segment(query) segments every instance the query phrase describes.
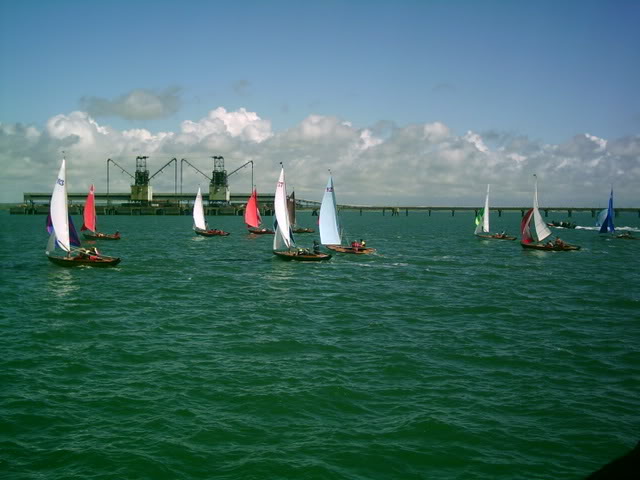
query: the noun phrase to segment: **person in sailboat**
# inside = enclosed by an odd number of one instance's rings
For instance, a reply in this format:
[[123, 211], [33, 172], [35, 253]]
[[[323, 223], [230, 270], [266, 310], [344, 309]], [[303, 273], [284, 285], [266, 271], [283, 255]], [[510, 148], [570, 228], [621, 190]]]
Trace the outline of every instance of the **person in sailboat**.
[[558, 238], [555, 239], [555, 246], [562, 247], [564, 247], [566, 244], [563, 240], [558, 237]]
[[316, 254], [318, 254], [320, 251], [319, 245], [317, 241], [315, 239], [313, 242], [313, 252]]

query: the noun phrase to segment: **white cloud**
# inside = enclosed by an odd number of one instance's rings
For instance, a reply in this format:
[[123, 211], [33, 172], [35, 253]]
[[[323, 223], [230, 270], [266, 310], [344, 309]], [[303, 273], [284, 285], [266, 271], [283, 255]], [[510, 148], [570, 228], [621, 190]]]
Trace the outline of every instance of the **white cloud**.
[[599, 146], [599, 149], [602, 151], [606, 148], [607, 144], [607, 140], [586, 133], [585, 136], [587, 138]]
[[[135, 169], [135, 156], [149, 155], [148, 166], [152, 174], [172, 158], [186, 158], [204, 172], [212, 170], [211, 155], [223, 155], [229, 172], [251, 159], [254, 163], [254, 181], [261, 192], [273, 192], [280, 161], [285, 164], [288, 180], [299, 198], [320, 200], [328, 168], [333, 171], [340, 203], [407, 205], [478, 205], [482, 202], [486, 183], [492, 183], [492, 201], [496, 205], [527, 205], [531, 202], [532, 174], [537, 173], [540, 180], [541, 203], [580, 206], [598, 206], [605, 202], [609, 185], [614, 184], [617, 206], [638, 206], [637, 186], [640, 179], [640, 135], [608, 140], [587, 134], [579, 135], [560, 145], [548, 145], [520, 136], [490, 133], [491, 149], [481, 133], [469, 132], [458, 136], [440, 122], [410, 125], [401, 127], [389, 125], [356, 128], [349, 122], [330, 116], [310, 115], [293, 128], [273, 133], [269, 121], [243, 108], [232, 112], [219, 106], [199, 121], [184, 121], [179, 132], [152, 132], [145, 129], [117, 130], [100, 124], [85, 111], [53, 116], [42, 130], [19, 124], [0, 124], [0, 164], [4, 172], [1, 202], [18, 202], [26, 191], [49, 192], [63, 149], [68, 153], [70, 190], [83, 192], [93, 182], [100, 192], [106, 188], [105, 161], [110, 157], [132, 173]], [[250, 188], [250, 169], [243, 169], [229, 179], [234, 192], [248, 192]], [[110, 191], [128, 191], [131, 178], [115, 169], [110, 176]], [[152, 180], [155, 191], [173, 191], [175, 176], [164, 172]], [[194, 191], [205, 179], [188, 167], [184, 172], [184, 191]]]
[[272, 136], [271, 125], [270, 121], [261, 119], [255, 112], [248, 112], [245, 108], [241, 108], [237, 111], [233, 112], [228, 112], [224, 107], [219, 107], [214, 110], [210, 111], [207, 117], [195, 122], [189, 120], [183, 121], [181, 126], [183, 134], [201, 140], [211, 135], [222, 135], [227, 134], [233, 137], [240, 137], [240, 139], [256, 143], [260, 143]]
[[489, 151], [488, 147], [484, 143], [482, 137], [478, 134], [468, 130], [464, 137], [465, 140], [475, 146], [477, 150], [483, 153], [488, 153]]

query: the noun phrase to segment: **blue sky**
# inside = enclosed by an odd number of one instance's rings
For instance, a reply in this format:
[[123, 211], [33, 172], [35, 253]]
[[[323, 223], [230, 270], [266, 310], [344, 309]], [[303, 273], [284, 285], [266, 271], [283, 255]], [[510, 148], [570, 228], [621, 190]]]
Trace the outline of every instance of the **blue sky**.
[[[584, 152], [581, 137], [588, 134], [596, 151], [607, 141], [607, 161], [624, 150], [626, 157], [608, 166], [607, 184], [617, 183], [616, 177], [634, 175], [638, 166], [632, 162], [640, 131], [640, 2], [606, 1], [353, 1], [349, 2], [243, 1], [236, 2], [114, 1], [4, 2], [0, 2], [0, 119], [5, 130], [0, 149], [0, 161], [12, 163], [21, 156], [33, 159], [25, 168], [38, 164], [34, 156], [44, 153], [44, 137], [72, 146], [61, 132], [78, 135], [77, 124], [66, 118], [73, 112], [86, 112], [86, 123], [120, 133], [144, 130], [154, 137], [162, 132], [183, 133], [183, 121], [199, 122], [221, 106], [227, 112], [251, 111], [268, 124], [269, 140], [244, 142], [228, 128], [233, 147], [219, 139], [212, 144], [227, 156], [240, 159], [263, 156], [268, 165], [292, 151], [317, 162], [327, 155], [338, 155], [342, 161], [390, 163], [382, 150], [394, 136], [394, 159], [405, 149], [399, 143], [404, 129], [437, 124], [445, 126], [448, 147], [466, 139], [486, 153], [508, 152], [531, 160], [562, 150], [593, 164], [593, 151]], [[348, 124], [356, 140], [368, 135], [380, 140], [365, 155], [353, 160], [348, 147], [319, 148], [317, 139], [305, 137], [309, 118], [334, 119], [333, 125]], [[441, 150], [442, 143], [423, 139], [404, 146], [430, 166], [432, 158], [425, 151]], [[531, 165], [520, 172], [518, 189], [510, 193], [509, 201], [520, 199], [530, 187]], [[463, 174], [482, 160], [459, 161], [458, 155], [447, 155], [453, 172]], [[151, 146], [151, 154], [164, 158], [177, 147], [165, 144]], [[354, 198], [375, 177], [352, 178]], [[60, 115], [75, 128], [61, 125], [54, 136], [48, 122]], [[30, 126], [40, 134], [37, 147], [22, 130]], [[109, 154], [108, 142], [100, 138], [94, 152]], [[11, 194], [12, 199], [41, 185], [37, 182]], [[639, 203], [631, 190], [620, 192], [626, 202]], [[311, 121], [324, 126], [323, 135], [336, 135], [327, 122]], [[405, 201], [421, 201], [419, 185]], [[114, 150], [126, 157], [134, 151], [120, 144]], [[599, 179], [580, 178], [576, 189]], [[471, 179], [461, 179], [460, 192], [472, 184]], [[487, 175], [476, 182], [497, 181], [499, 177]], [[396, 166], [402, 170], [412, 166], [408, 159]], [[566, 153], [556, 164], [571, 165]], [[205, 155], [202, 134], [197, 155]], [[456, 183], [453, 174], [439, 180]], [[447, 167], [433, 160], [436, 171]], [[264, 189], [276, 174], [269, 172]], [[422, 203], [436, 203], [427, 194]], [[621, 165], [633, 169], [620, 175]], [[184, 152], [196, 154], [192, 144]], [[619, 148], [614, 152], [608, 151], [614, 142]], [[473, 195], [458, 201], [472, 202]]]

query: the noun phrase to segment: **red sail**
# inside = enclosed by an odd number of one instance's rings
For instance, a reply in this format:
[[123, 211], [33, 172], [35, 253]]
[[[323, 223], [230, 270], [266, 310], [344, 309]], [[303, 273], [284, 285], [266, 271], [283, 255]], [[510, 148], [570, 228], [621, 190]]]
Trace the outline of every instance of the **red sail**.
[[248, 201], [245, 211], [244, 219], [246, 224], [251, 227], [257, 228], [260, 226], [261, 220], [258, 205], [257, 195], [257, 191], [254, 189]]
[[91, 185], [85, 204], [84, 211], [84, 222], [81, 231], [89, 230], [95, 233], [96, 229], [96, 219], [95, 204], [94, 185]]
[[533, 214], [533, 208], [528, 210], [522, 220], [521, 225], [522, 243], [528, 244], [533, 242], [533, 238], [531, 234], [530, 228], [530, 224], [531, 218]]

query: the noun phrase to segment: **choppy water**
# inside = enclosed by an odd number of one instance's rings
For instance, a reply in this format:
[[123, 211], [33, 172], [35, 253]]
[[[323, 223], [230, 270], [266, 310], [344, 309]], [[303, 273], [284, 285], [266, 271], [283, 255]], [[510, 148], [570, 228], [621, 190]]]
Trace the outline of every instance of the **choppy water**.
[[[326, 264], [283, 263], [271, 254], [271, 237], [248, 238], [240, 217], [209, 217], [212, 226], [233, 232], [226, 238], [195, 237], [188, 217], [101, 217], [103, 231], [121, 230], [123, 241], [99, 243], [103, 252], [124, 258], [115, 269], [61, 268], [46, 261], [44, 216], [10, 216], [3, 211], [0, 295], [0, 474], [1, 478], [167, 479], [579, 479], [632, 448], [640, 433], [640, 305], [639, 272], [640, 242], [599, 237], [589, 215], [574, 214], [572, 221], [589, 228], [558, 231], [565, 240], [583, 245], [580, 252], [527, 252], [516, 243], [474, 239], [472, 214], [413, 214], [397, 217], [372, 213], [342, 215], [346, 228], [379, 250], [374, 256], [336, 256]], [[495, 229], [517, 233], [520, 214], [491, 218]], [[640, 232], [640, 218], [622, 213], [615, 223]], [[310, 245], [315, 236], [299, 235], [300, 243]], [[304, 212], [302, 223], [313, 227], [314, 219]]]

